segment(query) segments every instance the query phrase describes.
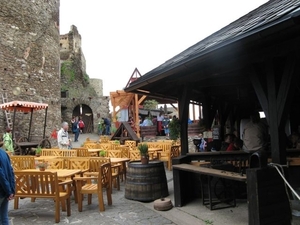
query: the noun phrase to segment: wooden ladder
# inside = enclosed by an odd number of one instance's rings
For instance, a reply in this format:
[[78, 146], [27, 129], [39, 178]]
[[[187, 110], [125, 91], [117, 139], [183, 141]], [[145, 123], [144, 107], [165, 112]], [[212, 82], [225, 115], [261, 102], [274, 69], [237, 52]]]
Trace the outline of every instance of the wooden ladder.
[[[7, 125], [9, 128], [12, 128], [12, 120], [11, 113], [8, 111], [6, 110], [4, 111], [5, 113]], [[3, 104], [4, 104], [8, 102], [8, 96], [6, 90], [3, 94], [2, 92], [2, 100]]]

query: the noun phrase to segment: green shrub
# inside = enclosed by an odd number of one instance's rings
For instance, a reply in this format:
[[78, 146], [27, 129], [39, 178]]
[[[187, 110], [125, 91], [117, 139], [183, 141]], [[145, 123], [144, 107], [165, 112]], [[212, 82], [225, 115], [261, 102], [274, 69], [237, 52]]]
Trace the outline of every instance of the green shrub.
[[148, 145], [145, 143], [143, 143], [139, 145], [138, 148], [140, 152], [141, 155], [143, 156], [148, 155]]

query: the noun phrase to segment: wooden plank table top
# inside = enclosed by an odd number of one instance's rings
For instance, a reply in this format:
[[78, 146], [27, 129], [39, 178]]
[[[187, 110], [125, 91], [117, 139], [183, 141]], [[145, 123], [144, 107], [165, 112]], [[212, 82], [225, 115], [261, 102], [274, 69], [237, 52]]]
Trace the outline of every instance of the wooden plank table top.
[[[58, 178], [63, 179], [71, 178], [77, 174], [79, 174], [83, 171], [81, 170], [77, 170], [61, 169], [47, 169], [44, 171], [49, 172], [57, 172], [57, 174]], [[36, 172], [40, 170], [37, 169], [25, 169], [27, 170], [23, 170], [21, 171]]]
[[110, 158], [111, 162], [111, 163], [115, 163], [128, 162], [130, 161], [130, 158]]
[[101, 149], [88, 149], [88, 152], [91, 153], [97, 153], [101, 151]]
[[162, 148], [148, 148], [149, 153], [150, 152], [153, 152], [162, 151]]
[[57, 156], [41, 156], [33, 158], [37, 161], [47, 161], [49, 159], [55, 159], [59, 157]]
[[221, 170], [197, 166], [192, 165], [188, 164], [180, 164], [176, 165], [173, 165], [173, 170], [176, 169], [190, 172], [197, 173], [205, 175], [223, 178], [233, 180], [239, 181], [246, 182], [247, 178], [245, 174], [241, 175], [240, 173], [232, 172]]
[[287, 161], [288, 166], [300, 166], [300, 157], [289, 157], [288, 156]]

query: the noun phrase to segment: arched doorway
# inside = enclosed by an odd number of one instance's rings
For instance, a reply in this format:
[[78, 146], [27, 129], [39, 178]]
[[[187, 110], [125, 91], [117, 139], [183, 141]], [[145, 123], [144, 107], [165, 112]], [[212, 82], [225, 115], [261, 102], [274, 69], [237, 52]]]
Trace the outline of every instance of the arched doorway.
[[94, 129], [93, 124], [93, 114], [92, 110], [89, 106], [84, 104], [80, 104], [75, 107], [73, 111], [73, 116], [78, 117], [76, 116], [81, 117], [85, 125], [85, 127], [83, 131], [85, 133], [92, 133]]

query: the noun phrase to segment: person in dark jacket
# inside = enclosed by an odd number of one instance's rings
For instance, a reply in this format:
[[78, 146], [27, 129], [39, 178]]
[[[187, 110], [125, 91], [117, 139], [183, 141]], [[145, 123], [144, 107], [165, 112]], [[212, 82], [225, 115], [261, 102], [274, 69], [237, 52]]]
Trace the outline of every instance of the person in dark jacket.
[[75, 136], [74, 141], [74, 142], [78, 142], [79, 135], [80, 133], [79, 122], [79, 118], [77, 117], [76, 116], [75, 121], [72, 126], [72, 131]]
[[2, 149], [0, 149], [0, 224], [3, 225], [9, 225], [8, 212], [8, 202], [14, 198], [15, 190], [15, 181], [13, 169], [11, 165], [10, 159], [7, 153]]
[[104, 118], [105, 130], [105, 135], [110, 135], [111, 122], [108, 118]]

